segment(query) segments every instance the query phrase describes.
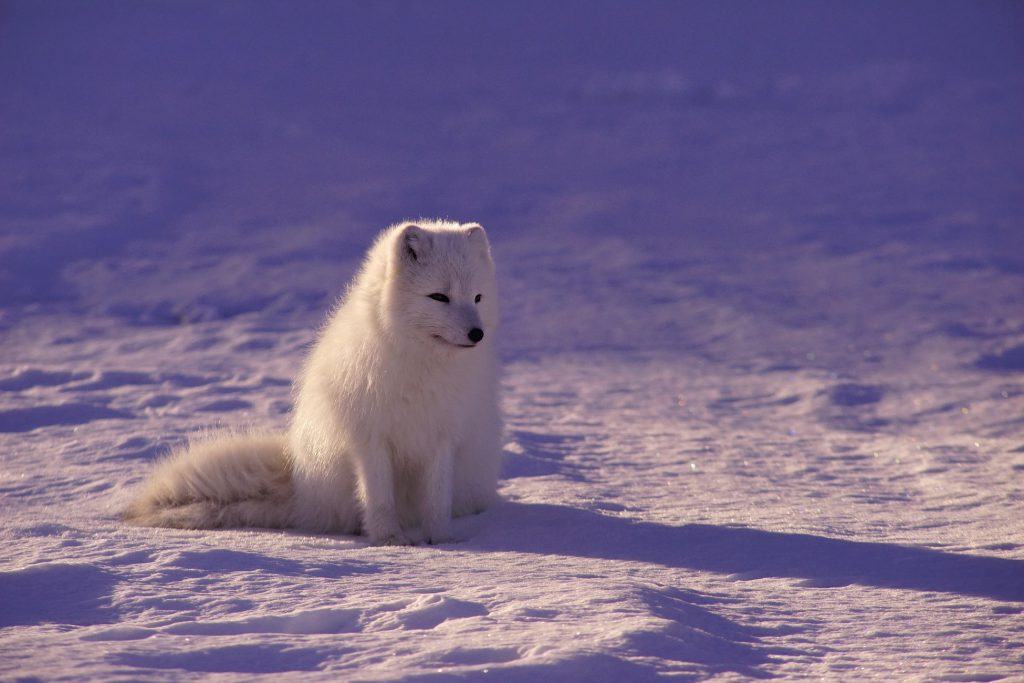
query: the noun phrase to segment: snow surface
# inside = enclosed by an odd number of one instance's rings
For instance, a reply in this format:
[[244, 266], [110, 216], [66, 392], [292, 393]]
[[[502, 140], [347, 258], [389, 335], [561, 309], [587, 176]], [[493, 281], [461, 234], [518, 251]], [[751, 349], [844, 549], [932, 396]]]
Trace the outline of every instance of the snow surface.
[[[984, 680], [1021, 677], [1024, 663], [1024, 13], [1019, 3], [316, 3], [12, 2], [0, 5], [0, 679], [35, 677], [47, 680], [342, 679], [646, 680], [657, 677]], [[501, 273], [508, 455], [500, 507], [455, 524], [460, 542], [435, 548], [373, 548], [358, 538], [253, 530], [192, 532], [124, 527], [116, 515], [154, 460], [199, 429], [287, 425], [290, 383], [318, 325], [380, 227], [421, 214], [479, 221], [488, 227]]]

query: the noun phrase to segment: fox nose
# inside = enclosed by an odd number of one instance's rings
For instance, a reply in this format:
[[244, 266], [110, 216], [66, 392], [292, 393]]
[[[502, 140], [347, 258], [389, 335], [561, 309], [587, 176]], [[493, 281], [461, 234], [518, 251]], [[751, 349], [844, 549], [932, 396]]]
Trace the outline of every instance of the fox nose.
[[468, 337], [473, 343], [477, 343], [484, 338], [484, 333], [482, 329], [478, 328], [472, 328], [468, 333]]

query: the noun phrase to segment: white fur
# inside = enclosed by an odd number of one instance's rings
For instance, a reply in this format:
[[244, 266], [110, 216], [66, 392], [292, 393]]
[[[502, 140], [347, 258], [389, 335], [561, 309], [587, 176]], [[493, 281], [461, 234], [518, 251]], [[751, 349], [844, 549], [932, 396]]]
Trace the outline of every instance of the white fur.
[[[311, 352], [298, 379], [293, 422], [288, 437], [251, 435], [200, 441], [162, 464], [124, 517], [139, 524], [195, 528], [247, 525], [367, 534], [374, 543], [406, 544], [415, 539], [435, 543], [450, 539], [450, 517], [480, 511], [495, 500], [501, 456], [501, 424], [497, 399], [498, 367], [493, 343], [497, 317], [494, 269], [485, 232], [478, 225], [431, 221], [393, 226], [381, 234]], [[476, 327], [484, 331], [484, 338], [473, 347], [467, 333]], [[433, 292], [447, 295], [448, 304], [428, 298]]]

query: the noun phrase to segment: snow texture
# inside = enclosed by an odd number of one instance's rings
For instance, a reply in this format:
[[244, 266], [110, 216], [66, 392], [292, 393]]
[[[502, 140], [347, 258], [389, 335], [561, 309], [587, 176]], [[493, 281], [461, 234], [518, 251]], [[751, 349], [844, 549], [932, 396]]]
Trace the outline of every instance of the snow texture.
[[[0, 612], [0, 677], [54, 680], [443, 680], [484, 678], [503, 681], [793, 678], [999, 680], [1024, 672], [1024, 9], [1016, 2], [548, 3], [10, 2], [0, 6]], [[436, 547], [376, 548], [359, 537], [258, 530], [191, 532], [123, 526], [117, 516], [154, 462], [198, 431], [286, 426], [291, 384], [316, 330], [381, 227], [419, 215], [480, 222], [488, 228], [500, 273], [506, 457], [500, 506], [455, 524], [457, 542]]]

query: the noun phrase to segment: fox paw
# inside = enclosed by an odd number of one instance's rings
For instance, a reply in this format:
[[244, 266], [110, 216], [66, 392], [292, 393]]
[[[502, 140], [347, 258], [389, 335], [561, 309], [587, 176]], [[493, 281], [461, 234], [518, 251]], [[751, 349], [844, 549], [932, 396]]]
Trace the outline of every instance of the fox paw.
[[408, 546], [413, 544], [406, 535], [400, 531], [395, 531], [386, 533], [370, 538], [375, 545], [386, 546]]
[[450, 531], [446, 529], [442, 530], [429, 530], [424, 533], [423, 542], [428, 545], [435, 545], [452, 542], [454, 538]]
[[426, 537], [425, 542], [428, 545], [437, 545], [449, 543], [453, 542], [455, 539], [451, 535], [435, 536]]

